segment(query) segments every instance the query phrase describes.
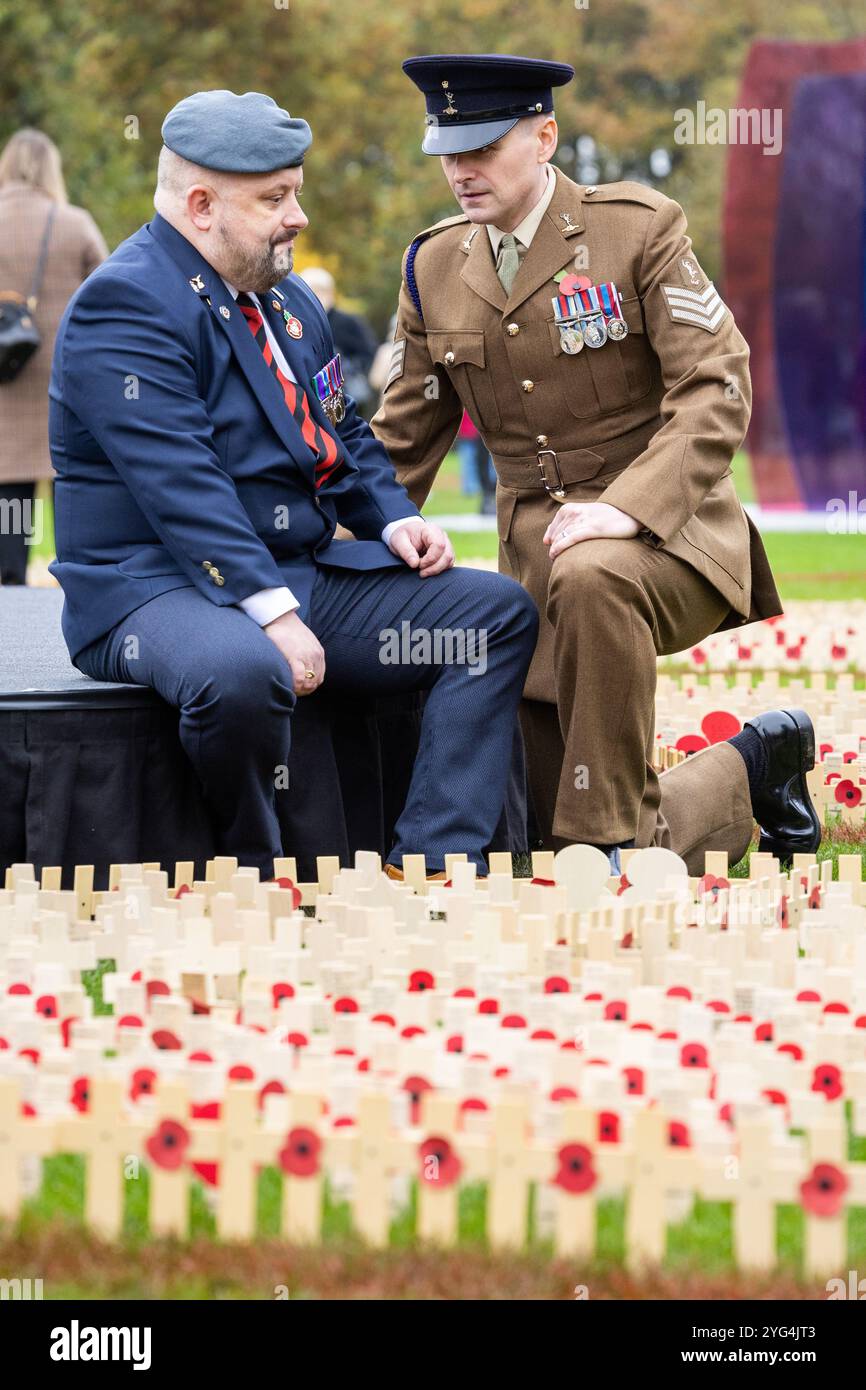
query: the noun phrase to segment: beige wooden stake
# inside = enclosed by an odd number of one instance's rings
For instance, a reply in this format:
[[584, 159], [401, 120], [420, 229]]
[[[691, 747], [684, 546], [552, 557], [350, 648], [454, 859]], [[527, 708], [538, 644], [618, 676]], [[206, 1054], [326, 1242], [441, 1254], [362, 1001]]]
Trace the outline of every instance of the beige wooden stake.
[[[284, 1173], [282, 1213], [282, 1234], [290, 1241], [296, 1243], [316, 1243], [321, 1233], [324, 1170], [321, 1165], [319, 1171], [313, 1175], [301, 1177]], [[322, 1100], [318, 1095], [304, 1092], [293, 1092], [290, 1103], [290, 1130], [299, 1127], [308, 1128], [321, 1137]], [[322, 1157], [326, 1150], [323, 1144]]]
[[527, 1163], [528, 1107], [524, 1100], [510, 1099], [499, 1102], [494, 1108], [487, 1207], [487, 1236], [492, 1248], [522, 1247], [526, 1240], [528, 1189], [529, 1172]]
[[43, 867], [40, 883], [41, 890], [46, 890], [57, 891], [61, 890], [62, 867], [51, 866], [53, 867]]
[[[188, 1234], [190, 1169], [185, 1161], [176, 1169], [165, 1169], [152, 1162], [150, 1168], [150, 1230], [152, 1235], [176, 1235], [184, 1238]], [[152, 1116], [152, 1123], [147, 1136], [158, 1129], [162, 1120], [173, 1120], [189, 1129], [187, 1088], [175, 1081], [159, 1081], [156, 1099], [156, 1114]]]
[[627, 1192], [625, 1230], [627, 1267], [634, 1270], [645, 1264], [661, 1264], [666, 1252], [666, 1221], [665, 1198], [668, 1191], [694, 1187], [698, 1169], [695, 1155], [687, 1148], [678, 1149], [668, 1144], [668, 1118], [657, 1108], [646, 1108], [637, 1113], [633, 1124], [629, 1188]]
[[22, 1160], [29, 1155], [44, 1155], [56, 1151], [56, 1130], [54, 1122], [34, 1117], [23, 1117], [20, 1112], [21, 1100], [18, 1083], [11, 1078], [0, 1077], [0, 1218], [13, 1219], [18, 1216], [22, 1197], [21, 1176]]
[[149, 1121], [129, 1120], [125, 1116], [123, 1083], [116, 1077], [93, 1077], [89, 1085], [89, 1107], [88, 1112], [57, 1122], [58, 1151], [83, 1154], [86, 1165], [85, 1190], [85, 1225], [106, 1239], [117, 1237], [122, 1227], [124, 1192], [124, 1161], [140, 1153], [142, 1141], [149, 1131]]
[[[458, 1226], [458, 1202], [459, 1182], [444, 1186], [438, 1186], [419, 1177], [418, 1184], [417, 1227], [418, 1238], [449, 1247], [456, 1243]], [[454, 1147], [457, 1154], [462, 1160], [456, 1126], [456, 1101], [452, 1098], [428, 1092], [422, 1103], [423, 1122], [416, 1141], [421, 1144], [429, 1137], [442, 1137]], [[416, 1143], [416, 1173], [421, 1173], [422, 1160], [417, 1155]]]
[[199, 1144], [205, 1139], [205, 1126], [203, 1121], [199, 1131], [201, 1138], [195, 1145], [194, 1158], [216, 1158], [219, 1163], [219, 1200], [217, 1214], [217, 1231], [220, 1238], [226, 1240], [243, 1240], [251, 1238], [255, 1233], [258, 1164], [277, 1164], [281, 1136], [260, 1126], [258, 1114], [258, 1092], [254, 1083], [232, 1083], [227, 1089], [223, 1098], [218, 1152], [199, 1153]]
[[[830, 1217], [805, 1212], [804, 1271], [807, 1276], [844, 1276], [847, 1268], [847, 1208], [853, 1196], [849, 1191], [837, 1215]], [[846, 1173], [846, 1168], [858, 1165], [846, 1165], [847, 1149], [847, 1133], [843, 1113], [839, 1107], [832, 1107], [833, 1112], [820, 1123], [810, 1127], [806, 1142], [811, 1166], [818, 1163], [832, 1164]]]
[[94, 865], [76, 865], [74, 872], [74, 890], [76, 897], [78, 916], [85, 920], [89, 920], [93, 912], [93, 891]]
[[[558, 1256], [568, 1255], [591, 1259], [595, 1251], [597, 1194], [594, 1188], [584, 1193], [570, 1193], [557, 1185], [555, 1220], [555, 1249]], [[560, 1123], [560, 1147], [574, 1142], [587, 1146], [593, 1154], [593, 1166], [598, 1174], [598, 1161], [601, 1156], [596, 1147], [598, 1124], [596, 1112], [578, 1104], [565, 1104]], [[549, 1180], [554, 1177], [559, 1149], [552, 1156]]]
[[184, 885], [192, 889], [195, 877], [193, 861], [178, 861], [175, 864], [174, 875], [173, 893], [177, 893], [178, 889]]
[[387, 1094], [370, 1092], [360, 1095], [356, 1125], [332, 1132], [327, 1141], [327, 1153], [331, 1166], [338, 1167], [342, 1164], [353, 1169], [355, 1176], [353, 1199], [353, 1227], [370, 1246], [384, 1249], [388, 1244], [390, 1228], [388, 1190], [390, 1144], [390, 1099]]

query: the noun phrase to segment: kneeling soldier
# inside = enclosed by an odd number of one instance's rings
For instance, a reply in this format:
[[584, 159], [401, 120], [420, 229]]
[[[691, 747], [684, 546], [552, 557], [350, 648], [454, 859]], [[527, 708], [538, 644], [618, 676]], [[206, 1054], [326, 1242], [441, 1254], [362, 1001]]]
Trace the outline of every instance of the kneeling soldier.
[[549, 164], [558, 143], [551, 91], [574, 76], [569, 65], [496, 55], [443, 55], [409, 59], [403, 67], [427, 98], [424, 153], [437, 156], [462, 212], [420, 233], [405, 255], [393, 356], [381, 408], [372, 423], [415, 504], [423, 505], [466, 408], [496, 462], [500, 569], [520, 581], [535, 599], [543, 621], [521, 711], [533, 804], [542, 840], [554, 847], [576, 841], [599, 845], [618, 869], [620, 845], [671, 847], [701, 872], [705, 848], [727, 849], [734, 863], [746, 852], [755, 814], [764, 832], [762, 845], [783, 855], [816, 847], [821, 835], [803, 780], [814, 756], [814, 735], [805, 713], [769, 712], [742, 733], [659, 778], [653, 769], [657, 656], [686, 649], [707, 635], [783, 611], [764, 548], [735, 491], [730, 462], [746, 431], [750, 405], [747, 344], [692, 251], [682, 209], [667, 196], [636, 182], [579, 187]]

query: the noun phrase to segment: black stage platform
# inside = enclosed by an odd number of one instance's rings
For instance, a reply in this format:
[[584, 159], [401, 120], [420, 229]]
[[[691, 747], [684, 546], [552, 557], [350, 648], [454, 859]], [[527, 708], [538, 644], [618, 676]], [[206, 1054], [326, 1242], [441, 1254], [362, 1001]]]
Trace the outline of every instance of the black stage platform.
[[[75, 864], [94, 864], [96, 888], [106, 888], [110, 863], [158, 862], [171, 873], [176, 860], [195, 860], [197, 877], [217, 850], [201, 790], [177, 738], [178, 714], [147, 687], [94, 682], [71, 665], [59, 626], [63, 595], [58, 589], [0, 588], [0, 876], [11, 862], [33, 862], [38, 875], [44, 866], [63, 866], [62, 887], [71, 888]], [[388, 853], [394, 824], [404, 801], [417, 746], [423, 697], [349, 701], [328, 696], [326, 688], [298, 703], [293, 717], [288, 789], [276, 792], [285, 855], [295, 855], [300, 879], [314, 879], [316, 854], [338, 855], [345, 865], [359, 848]], [[508, 803], [491, 849], [525, 849], [522, 747], [517, 740]]]

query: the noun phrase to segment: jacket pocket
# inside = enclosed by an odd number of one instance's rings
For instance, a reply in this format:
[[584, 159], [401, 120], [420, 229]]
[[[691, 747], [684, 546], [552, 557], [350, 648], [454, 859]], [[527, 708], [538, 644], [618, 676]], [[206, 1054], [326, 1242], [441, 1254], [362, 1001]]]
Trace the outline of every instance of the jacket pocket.
[[429, 330], [427, 334], [428, 349], [432, 361], [446, 370], [462, 402], [479, 430], [497, 431], [500, 427], [500, 415], [490, 374], [486, 366], [485, 335], [483, 331], [452, 330]]
[[618, 341], [609, 339], [599, 348], [583, 347], [580, 352], [570, 358], [562, 350], [559, 328], [553, 320], [548, 320], [553, 352], [562, 363], [569, 362], [569, 366], [561, 369], [570, 372], [565, 397], [570, 412], [580, 419], [611, 413], [624, 409], [647, 394], [652, 387], [652, 350], [646, 335], [640, 300], [629, 283], [619, 283], [623, 318], [629, 330], [625, 338]]

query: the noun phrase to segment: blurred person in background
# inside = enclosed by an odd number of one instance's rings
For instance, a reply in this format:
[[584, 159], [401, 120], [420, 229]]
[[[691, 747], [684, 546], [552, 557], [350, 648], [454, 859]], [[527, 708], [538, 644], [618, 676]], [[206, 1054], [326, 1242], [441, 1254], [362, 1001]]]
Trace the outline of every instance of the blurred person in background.
[[378, 404], [378, 399], [370, 383], [369, 375], [377, 350], [376, 336], [368, 323], [362, 316], [349, 313], [336, 307], [336, 283], [331, 273], [322, 267], [310, 267], [301, 272], [301, 277], [313, 291], [327, 314], [335, 346], [340, 356], [346, 389], [362, 415], [367, 419]]
[[460, 465], [461, 491], [465, 497], [481, 494], [480, 511], [481, 515], [496, 515], [495, 496], [496, 474], [490, 453], [469, 414], [464, 410], [455, 443]]
[[41, 538], [41, 529], [33, 524], [36, 483], [54, 477], [48, 449], [48, 384], [56, 331], [69, 298], [91, 271], [106, 258], [109, 249], [89, 212], [68, 203], [59, 150], [48, 136], [36, 129], [23, 128], [12, 135], [0, 155], [0, 297], [29, 296], [47, 228], [48, 234], [43, 276], [32, 316], [42, 342], [13, 379], [0, 384], [0, 584], [24, 584], [26, 579], [29, 544]]

